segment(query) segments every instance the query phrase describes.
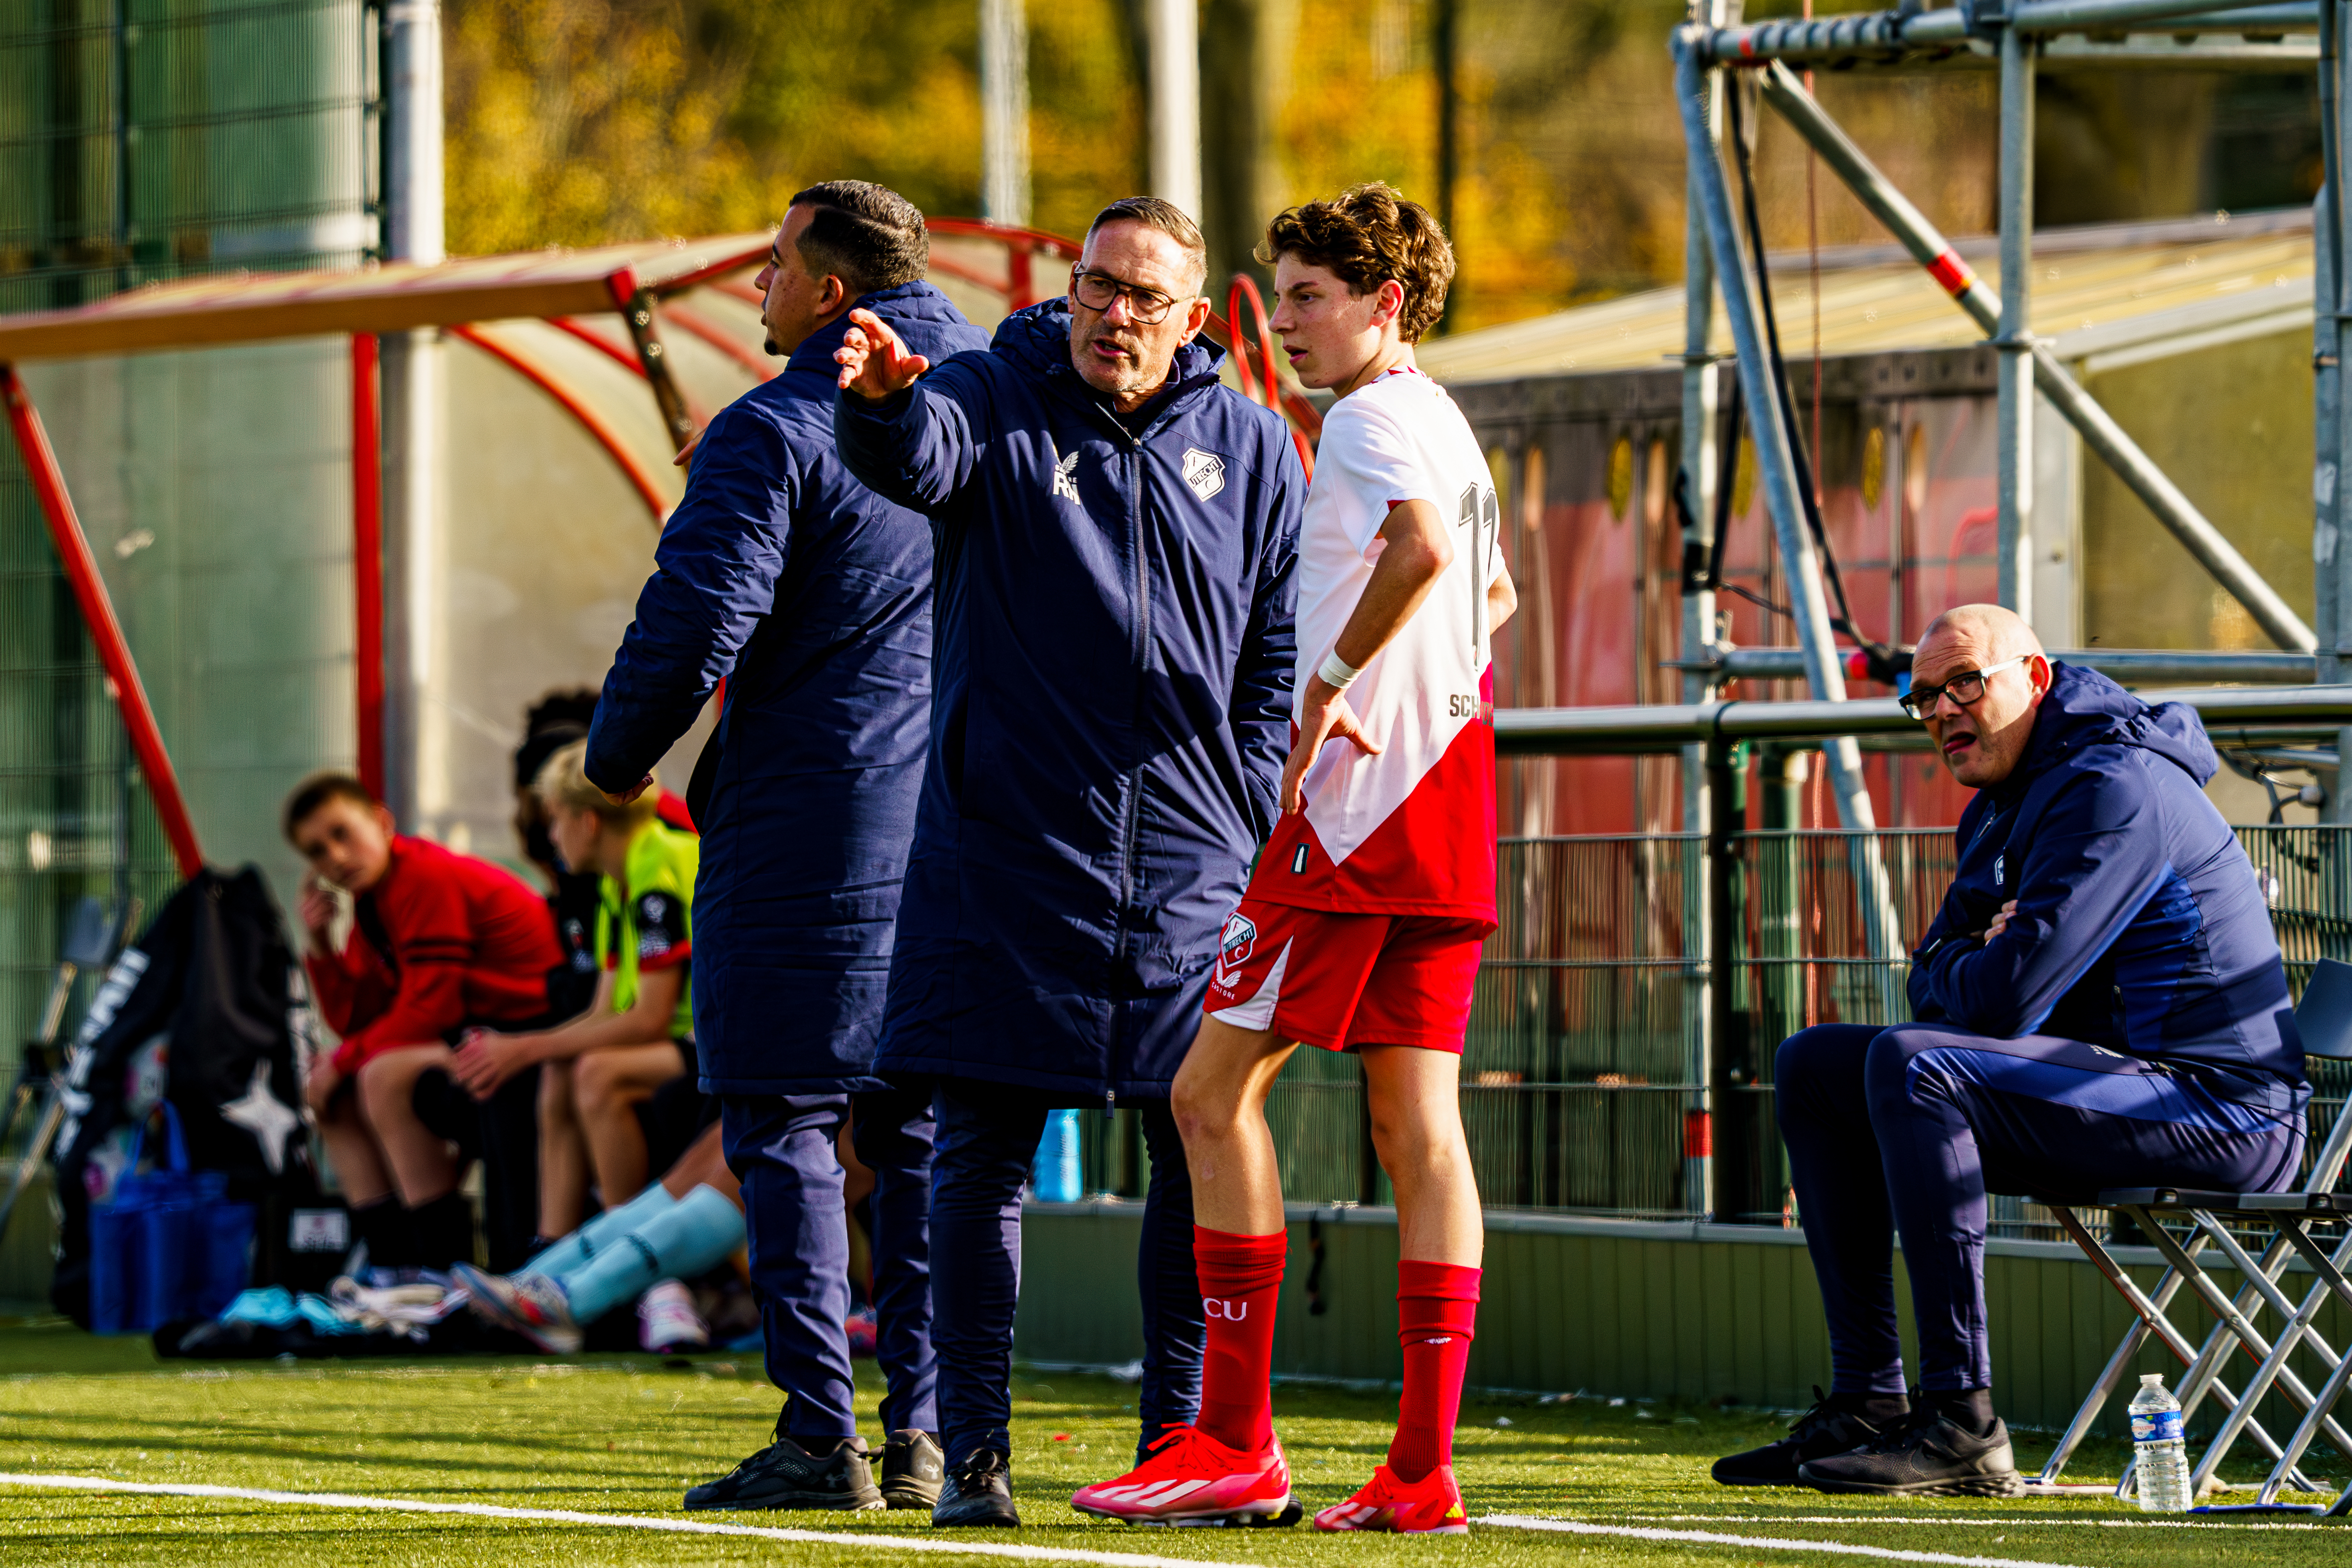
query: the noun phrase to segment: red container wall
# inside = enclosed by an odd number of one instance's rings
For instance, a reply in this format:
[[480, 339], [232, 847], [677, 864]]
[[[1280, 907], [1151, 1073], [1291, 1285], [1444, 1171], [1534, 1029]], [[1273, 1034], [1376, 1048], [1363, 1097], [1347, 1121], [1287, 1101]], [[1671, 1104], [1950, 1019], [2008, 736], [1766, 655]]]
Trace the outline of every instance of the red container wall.
[[[1496, 693], [1498, 706], [1577, 706], [1680, 702], [1681, 615], [1679, 530], [1670, 497], [1680, 452], [1679, 380], [1670, 371], [1552, 379], [1453, 388], [1487, 448], [1505, 502], [1505, 550], [1519, 591], [1519, 612], [1496, 638]], [[1935, 395], [1857, 395], [1826, 374], [1821, 431], [1822, 517], [1856, 624], [1874, 640], [1909, 643], [1943, 608], [1995, 597], [1995, 411], [1990, 389], [1945, 373]], [[1506, 837], [1682, 831], [1680, 759], [1673, 757], [1507, 759], [1499, 779], [1498, 821]], [[1722, 561], [1727, 591], [1717, 601], [1729, 639], [1740, 646], [1794, 645], [1790, 622], [1754, 601], [1786, 605], [1789, 586], [1755, 481], [1752, 445], [1742, 440]], [[1871, 753], [1864, 768], [1881, 826], [1947, 826], [1969, 798], [1926, 753]], [[1817, 768], [1800, 800], [1800, 827], [1835, 826], [1834, 811]], [[1760, 699], [1803, 697], [1801, 681], [1735, 685], [1728, 695]], [[1799, 382], [1800, 419], [1810, 428], [1809, 374]], [[1852, 695], [1885, 695], [1888, 688], [1850, 680]], [[1846, 381], [1893, 380], [1883, 366]]]

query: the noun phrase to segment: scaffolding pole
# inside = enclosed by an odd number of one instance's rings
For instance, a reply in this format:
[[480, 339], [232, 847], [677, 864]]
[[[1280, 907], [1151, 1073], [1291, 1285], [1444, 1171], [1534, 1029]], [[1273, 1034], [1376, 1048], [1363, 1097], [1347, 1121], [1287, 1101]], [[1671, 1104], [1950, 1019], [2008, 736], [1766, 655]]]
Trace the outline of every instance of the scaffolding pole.
[[[2030, 343], [2036, 387], [2105, 463], [2221, 585], [2233, 594], [2280, 648], [2313, 652], [2318, 640], [2301, 618], [2071, 374], [2045, 343]], [[1763, 97], [1814, 149], [1845, 185], [1951, 296], [1958, 306], [1997, 339], [2003, 332], [2000, 303], [1937, 230], [1880, 172], [1784, 65], [1775, 62], [1762, 73]]]
[[[2315, 203], [2315, 434], [2314, 551], [2320, 628], [2318, 656], [2320, 679], [2341, 682], [2348, 677], [2346, 612], [2352, 604], [2352, 549], [2344, 537], [2347, 516], [2344, 468], [2352, 403], [2345, 395], [2342, 362], [2346, 303], [2352, 294], [2352, 260], [2347, 255], [2347, 236], [2352, 226], [2344, 160], [2348, 94], [2341, 57], [2346, 11], [2339, 0], [2322, 0], [2317, 83], [2320, 94], [2324, 169], [2323, 188]], [[2324, 813], [2330, 821], [2352, 824], [2352, 791], [2340, 773], [2331, 787]], [[2352, 756], [2352, 727], [2337, 735], [2337, 757]], [[2352, 867], [2337, 865], [2336, 875], [2352, 875]]]
[[[1725, 175], [1706, 117], [1709, 69], [1701, 63], [1707, 28], [1686, 25], [1675, 34], [1676, 90], [1691, 178], [1698, 201], [1692, 218], [1704, 224], [1713, 267], [1737, 352], [1743, 402], [1758, 459], [1758, 479], [1780, 556], [1788, 570], [1789, 595], [1803, 654], [1809, 692], [1817, 700], [1842, 704], [1847, 695], [1832, 638], [1820, 567], [1805, 519], [1789, 439], [1761, 338], [1748, 260], [1740, 246]], [[1898, 956], [1899, 929], [1890, 881], [1875, 840], [1855, 837], [1851, 841], [1856, 898], [1870, 956], [1884, 959]], [[1824, 761], [1842, 827], [1859, 835], [1876, 827], [1857, 745], [1850, 735], [1823, 741]]]
[[[1714, 552], [1719, 372], [1710, 347], [1715, 277], [1705, 229], [1693, 222], [1685, 225], [1685, 348], [1683, 355], [1681, 444], [1683, 498], [1691, 527], [1683, 538], [1682, 624], [1683, 703], [1706, 704], [1718, 695], [1718, 676], [1697, 664], [1713, 660], [1717, 607], [1704, 568]], [[1684, 1110], [1684, 1207], [1709, 1217], [1715, 1212], [1713, 1075], [1717, 984], [1711, 937], [1717, 918], [1713, 855], [1720, 846], [1714, 826], [1714, 772], [1707, 746], [1695, 743], [1682, 749], [1683, 831], [1706, 833], [1685, 900], [1685, 1082], [1694, 1085]], [[1710, 71], [1703, 80], [1703, 110], [1709, 159], [1719, 159], [1722, 78]], [[1696, 0], [1692, 20], [1719, 26], [1728, 15], [1725, 0]], [[1700, 210], [1696, 155], [1686, 173], [1686, 211]]]
[[2019, 26], [2003, 27], [2000, 43], [1998, 221], [2000, 259], [2000, 310], [1997, 336], [1998, 601], [2029, 623], [2032, 622], [2034, 392], [2031, 367], [2031, 254], [2033, 212], [2034, 43]]

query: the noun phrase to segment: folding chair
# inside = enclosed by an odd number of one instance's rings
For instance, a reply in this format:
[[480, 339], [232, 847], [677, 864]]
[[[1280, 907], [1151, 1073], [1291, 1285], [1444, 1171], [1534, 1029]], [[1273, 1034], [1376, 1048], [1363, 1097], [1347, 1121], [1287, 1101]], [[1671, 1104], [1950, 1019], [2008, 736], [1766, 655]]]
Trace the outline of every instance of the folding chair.
[[[2285, 1485], [2308, 1492], [2323, 1490], [2297, 1468], [2310, 1443], [2323, 1430], [2345, 1454], [2352, 1454], [2352, 1437], [2331, 1414], [2352, 1372], [2352, 1358], [2340, 1357], [2312, 1329], [2317, 1312], [2333, 1293], [2352, 1304], [2352, 1285], [2343, 1271], [2352, 1261], [2352, 1233], [2330, 1255], [2308, 1231], [2313, 1219], [2352, 1212], [2352, 1196], [2332, 1192], [2352, 1151], [2352, 1102], [2337, 1115], [2301, 1188], [2284, 1193], [2244, 1194], [2160, 1188], [2115, 1189], [2099, 1193], [2093, 1202], [2130, 1218], [2166, 1260], [2168, 1267], [2153, 1292], [2143, 1292], [2074, 1212], [2082, 1204], [2050, 1201], [2059, 1223], [2132, 1306], [2136, 1318], [2034, 1485], [2035, 1490], [2058, 1490], [2057, 1478], [2152, 1334], [2189, 1367], [2177, 1391], [2186, 1420], [2210, 1394], [2228, 1412], [2192, 1474], [2192, 1492], [2200, 1494], [2238, 1437], [2249, 1436], [2274, 1464], [2253, 1508], [2318, 1511], [2316, 1505], [2280, 1505], [2274, 1500]], [[2321, 959], [2295, 1014], [2306, 1057], [2352, 1061], [2352, 965]], [[2194, 1354], [2166, 1312], [2183, 1284], [2212, 1312], [2216, 1322]], [[2253, 1419], [2254, 1406], [2275, 1386], [2305, 1410], [2295, 1433], [2282, 1446]], [[2278, 1281], [2297, 1255], [2312, 1266], [2319, 1280], [2299, 1306], [2286, 1296]], [[2242, 1281], [2235, 1297], [2224, 1293], [2199, 1260], [2210, 1243], [2238, 1270]], [[2286, 1364], [2295, 1349], [2305, 1348], [2330, 1371], [2315, 1395]], [[2232, 1391], [2219, 1374], [2240, 1347], [2259, 1364], [2242, 1396]], [[2273, 1233], [2259, 1260], [2249, 1254], [2225, 1221], [2265, 1226]], [[2284, 1324], [2275, 1344], [2264, 1339], [2252, 1319], [2267, 1305]], [[2164, 1220], [2188, 1224], [2186, 1241], [2166, 1230]], [[2128, 1496], [2134, 1467], [2127, 1466], [2115, 1491]]]

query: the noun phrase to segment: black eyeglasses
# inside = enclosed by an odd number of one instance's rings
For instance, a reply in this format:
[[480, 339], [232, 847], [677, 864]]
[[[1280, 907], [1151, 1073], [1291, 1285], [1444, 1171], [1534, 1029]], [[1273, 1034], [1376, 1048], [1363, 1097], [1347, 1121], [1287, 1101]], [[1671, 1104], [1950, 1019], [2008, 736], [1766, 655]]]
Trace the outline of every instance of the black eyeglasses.
[[1125, 282], [1099, 272], [1072, 268], [1072, 291], [1076, 302], [1096, 312], [1107, 311], [1117, 298], [1125, 296], [1131, 318], [1139, 324], [1155, 325], [1164, 321], [1178, 301], [1156, 290]]
[[1948, 695], [1957, 706], [1965, 709], [1982, 698], [1989, 676], [2030, 662], [2032, 655], [2021, 655], [1979, 670], [1960, 673], [1937, 687], [1916, 686], [1897, 697], [1898, 704], [1911, 718], [1923, 722], [1933, 713], [1941, 698]]

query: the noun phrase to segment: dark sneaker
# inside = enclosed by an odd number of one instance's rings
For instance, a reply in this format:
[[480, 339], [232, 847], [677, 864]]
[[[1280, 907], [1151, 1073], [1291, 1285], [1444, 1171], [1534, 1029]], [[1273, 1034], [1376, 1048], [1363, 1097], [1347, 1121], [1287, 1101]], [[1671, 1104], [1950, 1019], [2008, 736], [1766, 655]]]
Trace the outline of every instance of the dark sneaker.
[[1020, 1522], [1011, 1494], [1008, 1457], [990, 1448], [979, 1448], [948, 1470], [931, 1515], [934, 1527], [982, 1526], [1018, 1527]]
[[823, 1510], [856, 1511], [884, 1509], [885, 1500], [874, 1482], [868, 1453], [862, 1437], [846, 1437], [830, 1453], [812, 1457], [793, 1439], [780, 1437], [774, 1443], [745, 1459], [726, 1476], [688, 1490], [682, 1506], [688, 1511], [728, 1510]]
[[1919, 1410], [1907, 1421], [1862, 1447], [1848, 1452], [1809, 1461], [1800, 1469], [1801, 1482], [1828, 1492], [1894, 1495], [2012, 1497], [2023, 1493], [2006, 1426], [1997, 1416], [1989, 1434], [1979, 1437], [1938, 1416]]
[[1788, 1436], [1770, 1444], [1717, 1460], [1711, 1473], [1717, 1482], [1735, 1486], [1800, 1486], [1799, 1468], [1810, 1460], [1843, 1454], [1877, 1439], [1887, 1429], [1851, 1411], [1833, 1407], [1834, 1396], [1827, 1396], [1815, 1385], [1816, 1404], [1795, 1421]]
[[931, 1510], [938, 1504], [944, 1477], [943, 1452], [929, 1434], [919, 1430], [907, 1430], [890, 1434], [886, 1442], [879, 1489], [887, 1507], [893, 1510]]

